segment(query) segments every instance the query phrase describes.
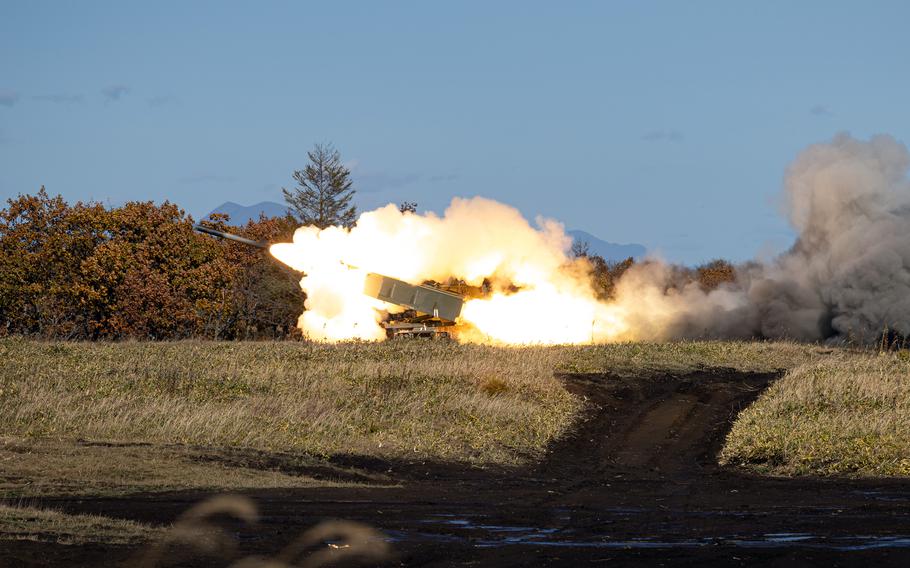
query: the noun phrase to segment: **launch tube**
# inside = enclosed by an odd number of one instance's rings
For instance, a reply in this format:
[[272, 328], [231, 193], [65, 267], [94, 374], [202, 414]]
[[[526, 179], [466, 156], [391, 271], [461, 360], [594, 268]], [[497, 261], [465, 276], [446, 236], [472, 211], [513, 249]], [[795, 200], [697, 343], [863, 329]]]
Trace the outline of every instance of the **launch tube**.
[[229, 233], [224, 232], [198, 224], [193, 227], [195, 231], [221, 238], [232, 240], [243, 244], [261, 249], [267, 249], [269, 245], [267, 242], [253, 240]]

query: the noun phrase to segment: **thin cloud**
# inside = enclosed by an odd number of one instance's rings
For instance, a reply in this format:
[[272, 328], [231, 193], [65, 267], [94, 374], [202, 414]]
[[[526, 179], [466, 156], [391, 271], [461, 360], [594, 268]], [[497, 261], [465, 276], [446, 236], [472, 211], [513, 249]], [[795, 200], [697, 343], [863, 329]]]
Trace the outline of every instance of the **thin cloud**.
[[450, 182], [459, 180], [461, 177], [460, 175], [455, 173], [450, 173], [452, 174], [434, 175], [428, 178], [428, 181], [433, 183], [444, 182]]
[[386, 172], [378, 172], [366, 174], [352, 174], [356, 182], [355, 186], [356, 190], [364, 193], [379, 192], [395, 189], [415, 183], [421, 179], [420, 174], [412, 173], [397, 174]]
[[684, 134], [677, 130], [666, 130], [663, 129], [659, 130], [654, 130], [646, 132], [642, 137], [643, 140], [650, 142], [660, 142], [664, 141], [675, 142], [682, 142], [685, 138]]
[[14, 106], [19, 100], [20, 96], [18, 92], [10, 90], [0, 90], [0, 105], [10, 107]]
[[835, 114], [826, 106], [822, 104], [816, 104], [809, 110], [810, 114], [814, 116], [825, 117], [829, 117]]
[[157, 95], [159, 96], [154, 96], [147, 99], [147, 102], [150, 107], [157, 108], [171, 105], [177, 103], [177, 98], [173, 96], [169, 95]]
[[235, 177], [226, 175], [216, 174], [199, 173], [179, 178], [177, 181], [182, 184], [218, 183], [230, 183], [236, 181]]
[[127, 86], [122, 84], [116, 84], [104, 88], [101, 92], [109, 102], [117, 101], [129, 93], [131, 89]]
[[55, 104], [71, 104], [82, 103], [85, 97], [81, 94], [46, 94], [44, 95], [37, 95], [30, 97], [33, 101], [54, 103]]

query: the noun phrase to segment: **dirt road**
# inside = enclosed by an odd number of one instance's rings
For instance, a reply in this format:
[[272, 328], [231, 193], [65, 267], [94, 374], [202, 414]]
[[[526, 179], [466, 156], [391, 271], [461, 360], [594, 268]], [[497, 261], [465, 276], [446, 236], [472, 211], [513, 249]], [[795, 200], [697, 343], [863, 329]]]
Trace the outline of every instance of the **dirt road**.
[[[760, 478], [717, 467], [716, 455], [736, 413], [752, 401], [775, 378], [770, 375], [747, 375], [730, 371], [707, 371], [697, 374], [636, 379], [574, 375], [565, 377], [568, 387], [588, 400], [588, 412], [571, 435], [554, 445], [543, 462], [530, 469], [477, 469], [443, 463], [391, 462], [339, 456], [324, 472], [314, 469], [307, 474], [342, 475], [355, 480], [399, 483], [395, 488], [331, 488], [250, 492], [264, 516], [259, 527], [237, 529], [244, 553], [263, 553], [281, 548], [293, 536], [322, 519], [341, 518], [365, 522], [385, 532], [405, 565], [574, 565], [585, 562], [616, 566], [650, 564], [672, 566], [730, 565], [811, 566], [910, 566], [910, 480], [868, 481]], [[72, 512], [88, 512], [158, 523], [169, 522], [204, 494], [169, 494], [120, 499], [46, 499], [38, 503]], [[97, 546], [69, 547], [30, 543], [0, 543], [0, 558], [16, 565], [97, 565], [128, 560], [135, 551]], [[220, 564], [199, 558], [199, 565]]]

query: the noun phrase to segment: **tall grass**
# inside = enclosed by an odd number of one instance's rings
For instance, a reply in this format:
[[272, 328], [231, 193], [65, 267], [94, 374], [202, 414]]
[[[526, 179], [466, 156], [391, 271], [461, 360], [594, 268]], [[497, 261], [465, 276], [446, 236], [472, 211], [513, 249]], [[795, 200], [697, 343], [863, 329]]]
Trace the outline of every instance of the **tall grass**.
[[[9, 338], [0, 340], [0, 436], [29, 448], [44, 448], [43, 464], [52, 458], [53, 441], [143, 442], [330, 455], [349, 453], [394, 458], [461, 460], [477, 463], [527, 463], [572, 426], [584, 403], [568, 393], [554, 371], [637, 376], [670, 376], [708, 368], [789, 372], [737, 419], [720, 457], [721, 462], [779, 474], [910, 475], [910, 360], [906, 352], [877, 354], [871, 352], [782, 342], [717, 342], [631, 343], [599, 346], [508, 348], [421, 341], [327, 345], [304, 343], [243, 343], [194, 341], [170, 343], [51, 343]], [[236, 486], [247, 472], [235, 480], [225, 479], [214, 485]]]
[[164, 529], [129, 520], [117, 519], [95, 515], [72, 515], [60, 511], [23, 506], [13, 506], [0, 503], [0, 540], [29, 540], [62, 544], [82, 544], [96, 542], [103, 542], [109, 544], [137, 544], [165, 534]]
[[834, 475], [910, 476], [910, 357], [906, 351], [894, 353], [851, 352], [838, 350], [823, 359], [798, 366], [769, 388], [754, 405], [741, 413], [728, 437], [721, 456], [722, 463], [746, 466], [764, 472], [786, 475]]
[[438, 342], [406, 341], [376, 344], [354, 343], [333, 346], [307, 343], [238, 343], [193, 341], [170, 343], [50, 343], [13, 339], [0, 340], [0, 434], [21, 437], [175, 443], [307, 452], [318, 454], [358, 453], [396, 457], [407, 456], [512, 463], [533, 457], [570, 425], [580, 405], [552, 374], [567, 351], [556, 348], [498, 348]]
[[633, 342], [571, 348], [572, 352], [565, 357], [564, 370], [575, 372], [594, 373], [606, 373], [615, 375], [638, 376], [648, 374], [687, 373], [698, 370], [723, 368], [747, 372], [775, 372], [791, 368], [806, 361], [824, 356], [834, 350], [814, 345], [780, 341], [771, 342], [749, 341], [678, 341], [674, 342], [647, 343]]

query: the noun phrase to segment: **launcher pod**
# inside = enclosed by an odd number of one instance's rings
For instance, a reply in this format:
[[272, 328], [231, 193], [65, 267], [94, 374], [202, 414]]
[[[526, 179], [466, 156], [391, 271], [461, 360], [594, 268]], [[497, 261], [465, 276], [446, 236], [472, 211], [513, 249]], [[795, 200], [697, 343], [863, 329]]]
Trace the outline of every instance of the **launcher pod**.
[[370, 272], [366, 277], [364, 289], [365, 294], [383, 301], [413, 310], [414, 315], [407, 314], [402, 320], [385, 322], [384, 326], [389, 337], [404, 336], [413, 336], [439, 338], [449, 337], [464, 304], [464, 297], [453, 292], [423, 284], [415, 285], [386, 276]]

